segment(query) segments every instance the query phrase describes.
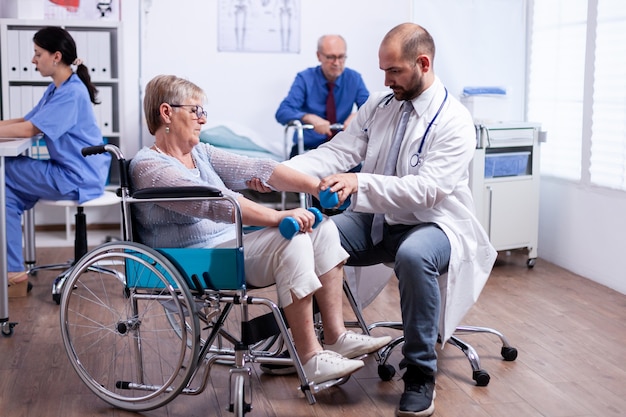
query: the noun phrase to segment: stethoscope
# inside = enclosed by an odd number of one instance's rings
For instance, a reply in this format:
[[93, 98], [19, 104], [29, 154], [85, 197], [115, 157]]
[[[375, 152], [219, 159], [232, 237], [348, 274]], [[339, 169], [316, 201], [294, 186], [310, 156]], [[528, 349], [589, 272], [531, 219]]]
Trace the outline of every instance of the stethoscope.
[[444, 86], [445, 94], [444, 98], [441, 104], [436, 113], [429, 123], [425, 131], [419, 146], [417, 153], [413, 154], [410, 159], [410, 164], [413, 168], [421, 165], [423, 161], [423, 158], [421, 158], [421, 155], [424, 144], [428, 134], [433, 124], [439, 115], [443, 107], [447, 100], [448, 94], [448, 90]]
[[[447, 100], [448, 95], [448, 91], [446, 87], [444, 87], [445, 95], [443, 100], [435, 115], [430, 121], [426, 129], [419, 146], [417, 153], [413, 154], [410, 159], [410, 163], [412, 167], [417, 167], [423, 162], [423, 158], [421, 158], [421, 155], [424, 144], [428, 134], [433, 124], [439, 115], [441, 111]], [[383, 108], [387, 106], [391, 101], [394, 97], [393, 93], [390, 94], [382, 98], [371, 116], [365, 121], [363, 131], [366, 135], [375, 118], [377, 112], [379, 108]]]
[[391, 101], [394, 97], [394, 93], [389, 93], [389, 94], [383, 97], [379, 102], [374, 111], [368, 118], [365, 122], [363, 129], [362, 127], [362, 132], [366, 134], [368, 133], [369, 128], [372, 124], [375, 119], [378, 109], [386, 107]]

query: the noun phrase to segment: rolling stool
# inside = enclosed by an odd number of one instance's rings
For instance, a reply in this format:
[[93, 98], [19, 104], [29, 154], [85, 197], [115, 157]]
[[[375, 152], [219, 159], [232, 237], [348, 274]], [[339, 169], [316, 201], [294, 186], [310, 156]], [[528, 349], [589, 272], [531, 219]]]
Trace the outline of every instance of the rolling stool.
[[[34, 266], [29, 269], [29, 274], [33, 275], [40, 270], [47, 270], [62, 269], [64, 270], [54, 281], [52, 288], [52, 298], [59, 305], [62, 290], [64, 282], [72, 267], [88, 250], [88, 246], [86, 224], [86, 217], [84, 212], [84, 208], [89, 207], [100, 207], [119, 204], [120, 199], [113, 191], [105, 191], [101, 196], [84, 202], [80, 205], [78, 201], [70, 200], [39, 200], [38, 203], [51, 206], [64, 207], [66, 214], [66, 234], [67, 240], [71, 239], [70, 209], [76, 206], [75, 221], [74, 250], [74, 259], [64, 263]], [[27, 246], [27, 259], [34, 259], [34, 254], [35, 240], [33, 214], [29, 213], [25, 222], [28, 236], [29, 238]], [[27, 263], [34, 263], [34, 261], [27, 261]]]

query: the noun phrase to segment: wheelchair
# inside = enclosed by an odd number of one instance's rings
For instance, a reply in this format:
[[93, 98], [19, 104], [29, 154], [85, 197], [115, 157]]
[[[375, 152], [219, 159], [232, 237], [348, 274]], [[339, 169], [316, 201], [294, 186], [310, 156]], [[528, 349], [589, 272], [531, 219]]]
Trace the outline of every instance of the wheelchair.
[[[296, 369], [302, 391], [310, 404], [315, 404], [314, 394], [321, 390], [344, 382], [349, 377], [317, 384], [308, 381], [279, 307], [270, 299], [248, 294], [244, 277], [242, 215], [237, 201], [209, 187], [160, 188], [132, 190], [128, 174], [128, 162], [116, 146], [109, 144], [82, 149], [85, 156], [107, 152], [111, 153], [120, 165], [121, 183], [118, 194], [121, 199], [123, 240], [103, 244], [91, 250], [76, 262], [64, 283], [60, 304], [60, 319], [63, 343], [70, 362], [80, 378], [94, 394], [114, 407], [131, 411], [145, 411], [164, 406], [180, 394], [192, 395], [201, 393], [207, 386], [211, 368], [217, 364], [229, 366], [229, 411], [240, 417], [252, 409], [251, 363], [293, 364]], [[199, 200], [228, 200], [234, 207], [238, 233], [235, 246], [231, 248], [152, 248], [134, 240], [133, 234], [132, 205], [144, 202], [190, 201]], [[252, 306], [268, 312], [252, 319], [249, 311]], [[276, 358], [285, 346], [291, 358]], [[230, 316], [234, 311], [237, 316], [236, 326]]]

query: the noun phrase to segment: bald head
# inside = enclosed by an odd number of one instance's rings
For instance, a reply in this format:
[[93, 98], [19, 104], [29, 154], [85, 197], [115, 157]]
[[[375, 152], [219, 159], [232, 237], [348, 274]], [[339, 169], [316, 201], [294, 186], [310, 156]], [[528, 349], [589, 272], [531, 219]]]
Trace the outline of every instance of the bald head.
[[346, 42], [342, 36], [333, 34], [328, 34], [320, 37], [318, 41], [317, 50], [317, 57], [321, 65], [322, 72], [326, 80], [333, 82], [342, 74], [345, 68], [345, 64], [347, 49]]
[[412, 23], [405, 23], [395, 27], [384, 37], [379, 49], [379, 66], [385, 73], [385, 85], [393, 90], [396, 100], [411, 100], [418, 96], [434, 83], [435, 77], [433, 68], [434, 44], [432, 37], [423, 27]]
[[317, 48], [317, 52], [324, 52], [325, 49], [329, 49], [333, 47], [338, 47], [343, 49], [345, 54], [347, 47], [346, 42], [344, 38], [340, 35], [331, 34], [327, 34], [320, 37], [318, 41]]
[[393, 28], [386, 34], [381, 43], [381, 48], [386, 48], [392, 45], [399, 46], [402, 58], [409, 61], [415, 61], [418, 55], [425, 55], [429, 57], [431, 64], [434, 62], [435, 50], [434, 40], [427, 30], [419, 25], [412, 23], [403, 23]]

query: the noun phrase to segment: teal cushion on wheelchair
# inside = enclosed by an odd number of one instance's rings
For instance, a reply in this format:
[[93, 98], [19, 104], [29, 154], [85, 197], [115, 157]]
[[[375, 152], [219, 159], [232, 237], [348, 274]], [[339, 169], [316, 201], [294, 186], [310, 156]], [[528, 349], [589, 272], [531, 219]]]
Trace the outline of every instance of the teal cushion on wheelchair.
[[[237, 290], [245, 288], [245, 280], [243, 250], [239, 248], [160, 248], [156, 250], [162, 254], [174, 265], [189, 287], [197, 290], [199, 285], [202, 289], [225, 290]], [[163, 282], [150, 271], [137, 272], [143, 268], [136, 261], [127, 261], [127, 286], [145, 288], [164, 288]], [[171, 277], [167, 276], [169, 283], [175, 286], [177, 285]]]

